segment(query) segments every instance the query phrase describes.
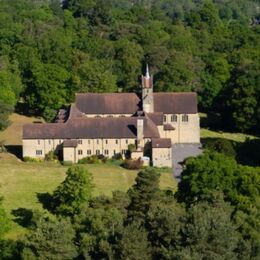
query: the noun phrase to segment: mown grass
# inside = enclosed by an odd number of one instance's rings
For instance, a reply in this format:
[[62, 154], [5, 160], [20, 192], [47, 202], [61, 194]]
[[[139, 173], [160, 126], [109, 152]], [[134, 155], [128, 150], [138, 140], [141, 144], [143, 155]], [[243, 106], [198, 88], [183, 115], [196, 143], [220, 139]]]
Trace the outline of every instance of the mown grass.
[[247, 140], [245, 139], [254, 139], [258, 137], [256, 137], [251, 135], [240, 133], [232, 133], [219, 131], [215, 131], [204, 128], [201, 128], [200, 135], [201, 133], [201, 138], [220, 138], [232, 140], [238, 142], [243, 142]]
[[5, 130], [4, 131], [0, 131], [0, 143], [3, 142], [4, 142], [5, 145], [21, 145], [22, 143], [22, 128], [24, 124], [36, 122], [43, 122], [44, 120], [40, 118], [31, 117], [20, 115], [16, 113], [13, 113], [9, 118], [10, 123], [9, 127]]
[[[21, 209], [32, 210], [38, 210], [43, 211], [43, 207], [38, 198], [38, 194], [48, 193], [52, 193], [55, 188], [64, 180], [66, 171], [68, 167], [63, 166], [57, 163], [49, 163], [45, 162], [39, 163], [19, 162], [15, 157], [8, 154], [0, 154], [0, 193], [4, 198], [3, 204], [11, 219], [14, 219], [13, 210]], [[130, 171], [111, 164], [91, 164], [85, 166], [93, 175], [95, 187], [94, 196], [99, 195], [106, 195], [111, 196], [113, 191], [117, 190], [126, 191], [134, 184], [137, 173], [137, 171]], [[161, 174], [160, 183], [161, 189], [169, 189], [176, 190], [176, 183], [172, 176], [171, 170], [169, 169]], [[12, 222], [12, 229], [6, 237], [14, 239], [24, 234], [25, 230], [16, 223]]]

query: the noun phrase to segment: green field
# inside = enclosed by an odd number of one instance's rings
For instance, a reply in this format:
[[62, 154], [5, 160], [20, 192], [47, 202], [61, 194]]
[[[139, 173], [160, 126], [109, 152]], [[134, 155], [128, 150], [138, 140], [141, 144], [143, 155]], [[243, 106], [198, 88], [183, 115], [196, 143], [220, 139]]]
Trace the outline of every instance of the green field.
[[[44, 193], [51, 192], [64, 180], [66, 171], [68, 167], [62, 166], [57, 163], [31, 163], [19, 162], [13, 155], [1, 153], [0, 156], [0, 193], [4, 198], [4, 207], [7, 211], [11, 219], [14, 219], [13, 210], [22, 209], [43, 210], [42, 204], [39, 201], [38, 196]], [[111, 196], [113, 190], [119, 190], [126, 191], [134, 182], [137, 172], [138, 171], [130, 171], [114, 165], [108, 164], [89, 164], [91, 165], [84, 166], [93, 174], [95, 186], [94, 195], [100, 195], [102, 194]], [[176, 191], [176, 183], [172, 177], [172, 172], [169, 170], [161, 174], [160, 185], [163, 189], [168, 188]], [[13, 222], [12, 230], [8, 233], [7, 237], [15, 239], [24, 233], [24, 229], [20, 227], [17, 223]]]

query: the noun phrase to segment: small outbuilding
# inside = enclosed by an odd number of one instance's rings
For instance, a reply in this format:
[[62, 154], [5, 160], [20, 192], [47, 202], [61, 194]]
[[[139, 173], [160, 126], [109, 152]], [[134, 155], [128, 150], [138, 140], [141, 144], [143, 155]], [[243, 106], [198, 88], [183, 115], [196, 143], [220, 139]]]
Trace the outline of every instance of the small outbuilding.
[[157, 139], [152, 139], [152, 160], [153, 166], [158, 167], [172, 167], [172, 146], [171, 139], [167, 138], [155, 138]]

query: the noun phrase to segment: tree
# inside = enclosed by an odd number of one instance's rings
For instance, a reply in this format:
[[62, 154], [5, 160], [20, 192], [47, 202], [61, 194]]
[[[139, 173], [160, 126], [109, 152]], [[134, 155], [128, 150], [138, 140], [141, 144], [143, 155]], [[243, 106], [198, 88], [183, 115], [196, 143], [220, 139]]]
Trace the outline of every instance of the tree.
[[181, 246], [182, 240], [181, 236], [181, 232], [184, 226], [183, 220], [186, 214], [185, 209], [182, 205], [178, 204], [174, 199], [169, 201], [156, 203], [153, 204], [148, 213], [148, 219], [147, 223], [148, 237], [150, 242], [152, 246], [152, 254], [154, 259], [173, 259], [177, 249]]
[[75, 74], [77, 75], [79, 80], [78, 81], [75, 87], [76, 90], [82, 92], [95, 92], [99, 93], [106, 92], [116, 92], [117, 90], [116, 83], [116, 79], [115, 75], [112, 74], [111, 67], [111, 63], [107, 60], [91, 59], [87, 59], [84, 63], [79, 66]]
[[146, 259], [151, 259], [151, 250], [149, 242], [147, 238], [147, 233], [145, 229], [137, 222], [133, 222], [125, 227], [121, 235], [121, 237], [118, 243], [118, 249], [119, 259], [139, 260]]
[[252, 255], [256, 255], [260, 247], [259, 242], [259, 232], [255, 232], [256, 227], [259, 227], [259, 209], [260, 179], [260, 172], [259, 168], [238, 165], [235, 160], [222, 154], [207, 152], [198, 157], [187, 160], [180, 184], [176, 195], [180, 201], [185, 201], [186, 205], [191, 205], [201, 201], [213, 203], [216, 192], [223, 192], [225, 200], [231, 203], [234, 207], [235, 211], [232, 217], [234, 221], [237, 225], [246, 242], [250, 244], [251, 248], [251, 252], [248, 253]]
[[238, 242], [240, 238], [239, 234], [236, 230], [236, 226], [232, 223], [231, 218], [233, 208], [222, 200], [224, 199], [218, 198], [211, 204], [205, 202], [201, 202], [192, 206], [188, 211], [188, 215], [185, 221], [185, 225], [182, 231], [183, 237], [183, 244], [179, 252], [175, 254], [175, 257], [187, 259], [237, 259], [237, 251]]
[[238, 67], [234, 70], [230, 87], [226, 97], [227, 113], [224, 117], [231, 121], [229, 124], [238, 130], [244, 132], [249, 130], [256, 129], [257, 119], [258, 121], [257, 115], [260, 99], [260, 92], [258, 88], [259, 86], [260, 79], [258, 71], [259, 71], [259, 66], [253, 64], [251, 65]]
[[14, 109], [16, 103], [21, 92], [23, 88], [20, 76], [20, 72], [18, 68], [17, 63], [14, 62], [13, 64], [9, 61], [7, 57], [0, 57], [0, 130], [4, 129], [8, 124], [8, 118], [11, 113]]
[[78, 228], [78, 232], [80, 235], [80, 249], [82, 254], [86, 258], [90, 257], [94, 259], [109, 259], [114, 258], [114, 249], [117, 237], [119, 232], [122, 232], [123, 226], [123, 217], [119, 210], [111, 206], [103, 205], [99, 205], [94, 208], [90, 207], [83, 211], [81, 213], [76, 220]]
[[10, 220], [9, 220], [5, 211], [3, 208], [2, 204], [3, 200], [3, 199], [4, 198], [0, 197], [0, 240], [2, 240], [5, 233], [10, 230]]
[[53, 193], [53, 208], [55, 213], [59, 215], [66, 216], [73, 216], [79, 213], [83, 208], [87, 206], [88, 202], [91, 198], [94, 185], [93, 184], [93, 177], [84, 167], [80, 166], [75, 166], [68, 169], [65, 180], [57, 187]]
[[124, 38], [116, 42], [115, 49], [116, 53], [114, 70], [118, 76], [118, 85], [123, 88], [125, 92], [132, 90], [137, 86], [138, 82], [138, 77], [141, 73], [141, 60], [143, 57], [143, 50], [141, 46]]
[[54, 118], [56, 114], [56, 110], [66, 103], [68, 91], [66, 87], [66, 83], [70, 76], [68, 72], [64, 69], [57, 65], [53, 64], [43, 64], [36, 61], [31, 70], [32, 78], [25, 92], [27, 101], [29, 104], [30, 108], [32, 108], [39, 112], [44, 114], [46, 119], [50, 121]]
[[128, 207], [128, 216], [129, 220], [137, 219], [143, 221], [145, 221], [146, 216], [151, 206], [159, 197], [159, 179], [160, 175], [153, 169], [146, 169], [139, 172], [136, 178], [136, 183], [128, 192], [131, 203]]
[[22, 259], [74, 259], [78, 254], [76, 245], [74, 243], [75, 236], [75, 232], [69, 220], [53, 220], [42, 218], [37, 221], [35, 229], [30, 230], [30, 233], [26, 236], [25, 246], [22, 253]]

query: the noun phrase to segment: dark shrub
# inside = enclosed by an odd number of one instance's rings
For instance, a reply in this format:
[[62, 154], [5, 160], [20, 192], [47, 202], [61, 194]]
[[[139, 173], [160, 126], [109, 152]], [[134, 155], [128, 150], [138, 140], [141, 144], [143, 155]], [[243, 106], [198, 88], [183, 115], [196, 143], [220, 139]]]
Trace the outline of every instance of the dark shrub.
[[251, 140], [247, 140], [243, 143], [239, 145], [237, 150], [238, 156], [237, 154], [237, 159], [239, 163], [254, 166], [260, 166], [260, 139], [255, 139]]
[[139, 159], [138, 160], [128, 159], [127, 161], [126, 159], [122, 165], [125, 168], [131, 170], [135, 170], [139, 169], [143, 166], [143, 162]]
[[227, 139], [219, 138], [206, 138], [202, 140], [203, 148], [209, 149], [210, 151], [214, 151], [225, 154], [225, 155], [233, 157], [236, 157], [236, 153], [235, 146], [236, 148], [235, 142]]
[[122, 160], [123, 158], [121, 153], [116, 153], [112, 158], [112, 159], [117, 160]]

